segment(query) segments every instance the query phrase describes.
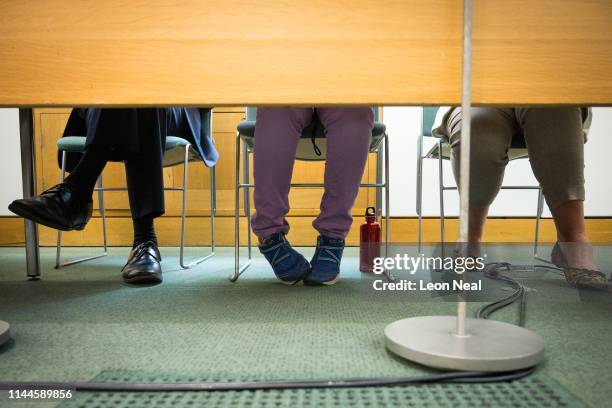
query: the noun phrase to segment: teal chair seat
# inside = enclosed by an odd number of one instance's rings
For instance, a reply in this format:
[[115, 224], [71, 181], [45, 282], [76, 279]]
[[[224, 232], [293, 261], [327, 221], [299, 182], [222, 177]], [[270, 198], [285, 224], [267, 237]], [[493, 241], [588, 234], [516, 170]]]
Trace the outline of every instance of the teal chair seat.
[[[86, 145], [86, 136], [67, 136], [59, 139], [57, 143], [58, 149], [62, 151], [71, 152], [84, 152]], [[185, 139], [173, 136], [167, 136], [166, 138], [165, 151], [171, 150], [180, 147], [184, 147], [190, 143]]]
[[[167, 136], [166, 138], [164, 159], [163, 166], [168, 167], [183, 163], [184, 159], [184, 148], [191, 143], [182, 138], [173, 136]], [[59, 139], [57, 145], [59, 150], [72, 153], [81, 153], [85, 151], [86, 145], [86, 136], [67, 136]], [[198, 154], [194, 149], [190, 149], [189, 154], [189, 161], [193, 161], [198, 159]]]
[[167, 136], [166, 139], [165, 147], [165, 151], [168, 151], [178, 147], [184, 147], [190, 143], [186, 140], [182, 138], [173, 136]]
[[85, 150], [86, 142], [86, 137], [82, 136], [66, 136], [68, 137], [63, 137], [58, 140], [57, 144], [59, 151], [74, 152], [82, 152]]

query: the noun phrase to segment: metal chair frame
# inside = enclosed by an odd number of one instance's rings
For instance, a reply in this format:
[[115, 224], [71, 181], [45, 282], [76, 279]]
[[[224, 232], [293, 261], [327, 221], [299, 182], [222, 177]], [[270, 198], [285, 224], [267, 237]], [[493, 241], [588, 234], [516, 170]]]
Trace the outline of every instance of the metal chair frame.
[[[423, 143], [425, 137], [436, 137], [434, 136], [425, 136], [423, 131], [424, 115], [422, 110], [421, 119], [421, 133], [417, 140], [417, 195], [416, 209], [418, 217], [418, 252], [421, 253], [422, 243], [422, 192], [423, 170], [423, 160], [428, 159], [427, 155], [423, 156]], [[444, 199], [444, 191], [458, 190], [457, 186], [445, 186], [444, 181], [443, 160], [449, 160], [443, 157], [442, 149], [446, 142], [438, 137], [437, 143], [438, 155], [439, 189], [440, 211], [440, 236], [443, 256], [444, 256], [445, 240], [445, 222]], [[537, 190], [538, 192], [536, 215], [535, 237], [533, 253], [535, 258], [542, 261], [550, 262], [538, 255], [539, 237], [540, 222], [542, 216], [544, 200], [541, 185], [535, 185], [502, 186], [501, 190]], [[528, 159], [528, 155], [526, 155], [512, 160]]]
[[[214, 256], [216, 248], [215, 239], [216, 191], [216, 166], [210, 167], [210, 171], [211, 199], [210, 204], [211, 232], [211, 252], [205, 256], [189, 263], [185, 263], [184, 254], [185, 231], [186, 217], [186, 199], [188, 175], [188, 167], [190, 154], [191, 144], [188, 142], [184, 149], [183, 172], [183, 180], [182, 187], [164, 187], [164, 191], [182, 191], [182, 197], [181, 224], [180, 237], [180, 255], [179, 259], [180, 265], [183, 269], [188, 269]], [[62, 231], [57, 231], [56, 258], [56, 262], [55, 269], [96, 259], [106, 256], [108, 253], [107, 230], [105, 209], [104, 202], [104, 191], [127, 191], [127, 188], [123, 187], [113, 188], [103, 187], [103, 179], [101, 174], [97, 182], [98, 186], [94, 189], [98, 194], [99, 209], [102, 221], [103, 249], [103, 253], [98, 255], [83, 258], [62, 263], [61, 260], [61, 247]], [[63, 182], [65, 178], [66, 151], [62, 151], [61, 180]]]
[[[243, 140], [239, 131], [236, 136], [235, 177], [235, 268], [229, 278], [230, 282], [236, 282], [243, 272], [251, 265], [252, 257], [251, 220], [250, 201], [250, 189], [256, 186], [250, 182], [250, 156], [253, 152]], [[386, 131], [383, 136], [383, 142], [369, 153], [376, 153], [376, 183], [361, 183], [359, 187], [368, 188], [376, 188], [376, 207], [377, 219], [382, 218], [382, 190], [384, 189], [385, 198], [384, 202], [385, 208], [385, 257], [388, 253], [390, 237], [389, 220], [390, 216], [389, 205], [389, 171], [388, 136]], [[244, 214], [247, 220], [247, 248], [248, 260], [244, 265], [240, 265], [240, 193], [242, 189], [244, 196]], [[324, 183], [291, 183], [290, 188], [324, 188]], [[242, 150], [243, 170], [243, 183], [240, 176], [241, 152]], [[384, 181], [382, 172], [384, 165]]]

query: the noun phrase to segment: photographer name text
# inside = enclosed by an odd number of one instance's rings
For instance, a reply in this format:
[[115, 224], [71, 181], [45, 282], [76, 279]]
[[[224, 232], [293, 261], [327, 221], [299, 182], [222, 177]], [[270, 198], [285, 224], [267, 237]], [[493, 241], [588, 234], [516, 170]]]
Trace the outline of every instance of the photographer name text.
[[415, 281], [405, 280], [401, 280], [394, 282], [388, 282], [381, 279], [378, 279], [372, 282], [373, 289], [377, 291], [482, 291], [482, 283], [480, 279], [474, 282], [465, 282], [462, 280], [456, 280], [452, 282], [430, 282], [421, 280]]

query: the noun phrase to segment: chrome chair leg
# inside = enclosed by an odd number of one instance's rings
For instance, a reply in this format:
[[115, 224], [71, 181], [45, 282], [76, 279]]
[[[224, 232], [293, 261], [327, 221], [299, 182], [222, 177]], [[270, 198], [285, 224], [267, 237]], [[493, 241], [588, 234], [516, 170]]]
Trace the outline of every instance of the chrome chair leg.
[[105, 210], [104, 194], [103, 183], [103, 176], [101, 173], [98, 180], [98, 193], [99, 211], [101, 216], [103, 239], [103, 246], [105, 256], [108, 252], [107, 229], [106, 215]]
[[[385, 203], [389, 203], [389, 184], [388, 180], [389, 168], [387, 151], [388, 153], [387, 134], [384, 134], [384, 144], [376, 149], [376, 169], [376, 218], [382, 223], [384, 217], [385, 237], [385, 243], [384, 252], [385, 258], [389, 256], [389, 240], [390, 216], [389, 207], [387, 204], [385, 213], [383, 215], [383, 188], [385, 192]], [[385, 270], [385, 275], [390, 281], [394, 281], [394, 277], [389, 271]], [[384, 172], [384, 180], [383, 177], [383, 170]]]
[[[56, 260], [55, 269], [59, 269], [61, 266], [61, 243], [62, 231], [57, 229], [56, 255]], [[66, 155], [66, 151], [62, 151], [61, 172], [61, 176], [60, 180], [62, 184], [65, 179], [65, 171]]]
[[438, 156], [439, 164], [439, 184], [440, 206], [440, 228], [441, 248], [442, 252], [440, 256], [445, 257], [445, 220], [444, 197], [444, 181], [443, 166], [442, 149], [442, 145], [440, 141], [438, 141], [438, 150], [439, 158]]
[[[389, 160], [389, 148], [388, 137], [385, 132], [384, 141], [384, 162], [385, 172], [384, 176], [385, 202], [385, 257], [389, 257], [390, 233], [390, 210], [389, 167], [390, 169]], [[391, 272], [385, 270], [385, 274], [388, 280], [395, 281], [395, 278]]]
[[421, 254], [422, 252], [422, 224], [423, 220], [422, 213], [422, 173], [423, 159], [422, 155], [423, 147], [423, 135], [421, 134], [417, 140], [417, 174], [416, 197], [416, 209], [418, 220], [418, 253]]
[[535, 232], [534, 247], [533, 251], [534, 255], [534, 259], [550, 264], [552, 264], [551, 260], [543, 257], [538, 254], [539, 244], [539, 238], [541, 219], [543, 211], [543, 205], [544, 203], [542, 190], [541, 186], [538, 190], [538, 197], [537, 204], [536, 221]]
[[240, 266], [240, 191], [241, 187], [240, 174], [240, 150], [241, 144], [240, 139], [240, 135], [237, 131], [235, 150], [235, 209], [235, 240], [234, 244], [235, 256], [235, 261], [234, 270], [228, 279], [232, 282], [235, 282], [240, 276], [251, 264], [250, 258], [245, 265]]
[[[102, 254], [83, 258], [63, 263], [61, 261], [62, 235], [62, 231], [58, 230], [57, 232], [56, 253], [56, 263], [54, 268], [57, 269], [91, 260], [97, 259], [108, 255], [105, 213], [103, 194], [103, 189], [102, 174], [98, 179], [98, 188], [96, 189], [98, 192], [99, 207], [101, 215], [103, 232], [103, 246], [104, 250]], [[66, 151], [62, 151], [61, 176], [61, 183], [65, 180]]]
[[184, 241], [185, 223], [186, 213], [185, 215], [186, 205], [186, 194], [188, 174], [188, 146], [186, 146], [184, 159], [183, 166], [184, 166], [183, 173], [182, 196], [181, 226], [180, 233], [179, 255], [180, 262], [180, 266], [185, 269], [189, 267], [183, 263], [184, 255]]
[[388, 138], [385, 133], [384, 142], [384, 156], [385, 176], [384, 174], [385, 182], [385, 246], [385, 257], [388, 257], [389, 253], [390, 235], [390, 200], [389, 177], [389, 149]]
[[382, 222], [383, 213], [382, 212], [382, 195], [383, 193], [381, 185], [383, 184], [383, 159], [381, 149], [382, 151], [380, 144], [376, 150], [376, 180], [377, 188], [376, 186], [375, 207], [376, 211], [375, 212], [377, 221]]
[[244, 189], [244, 207], [245, 215], [247, 223], [247, 244], [248, 256], [249, 262], [252, 258], [252, 243], [251, 224], [251, 220], [250, 187], [248, 186], [250, 183], [250, 158], [247, 143], [243, 143], [243, 168], [244, 174], [243, 178], [246, 185], [248, 185]]
[[214, 254], [216, 250], [215, 233], [215, 221], [217, 205], [216, 188], [216, 166], [210, 167], [210, 185], [211, 191], [210, 189], [211, 201], [210, 219], [211, 227], [211, 250]]
[[[215, 255], [214, 249], [212, 249], [211, 253], [188, 264], [185, 264], [184, 257], [185, 226], [186, 222], [186, 194], [188, 186], [188, 175], [189, 153], [191, 146], [189, 143], [185, 148], [183, 176], [182, 195], [181, 227], [180, 236], [180, 257], [179, 261], [180, 265], [183, 269], [188, 269], [205, 261]], [[213, 214], [211, 210], [211, 222], [213, 222]], [[211, 189], [215, 188], [211, 183]], [[212, 207], [212, 197], [211, 199], [211, 209]], [[214, 224], [210, 227], [214, 228]], [[212, 175], [212, 168], [211, 173]]]

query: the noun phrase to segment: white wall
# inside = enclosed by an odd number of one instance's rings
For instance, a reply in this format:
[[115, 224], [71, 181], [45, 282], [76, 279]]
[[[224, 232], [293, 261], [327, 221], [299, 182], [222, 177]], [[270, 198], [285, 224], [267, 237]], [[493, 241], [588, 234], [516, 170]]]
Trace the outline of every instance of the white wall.
[[[420, 131], [420, 123], [421, 107], [385, 107], [383, 116], [390, 136], [390, 207], [392, 216], [416, 216], [416, 138]], [[612, 108], [593, 108], [593, 120], [588, 142], [585, 147], [585, 168], [586, 189], [585, 212], [587, 216], [612, 216], [612, 147], [610, 143], [612, 135]], [[500, 192], [489, 213], [493, 216], [534, 216], [536, 211], [537, 195], [535, 191], [525, 191], [512, 190]], [[438, 171], [438, 161], [429, 159], [424, 161], [423, 170], [423, 215], [428, 216], [439, 216]], [[518, 160], [508, 165], [504, 181], [504, 185], [535, 185], [536, 181], [527, 160]], [[458, 216], [458, 195], [456, 191], [447, 191], [445, 195], [445, 213], [450, 216]], [[454, 180], [449, 161], [444, 161], [445, 185], [454, 185]], [[425, 138], [424, 152], [427, 152], [434, 142], [434, 138]], [[545, 216], [550, 216], [550, 212], [545, 208]]]
[[585, 207], [586, 215], [593, 216], [612, 216], [612, 140], [612, 108], [593, 108], [594, 118], [588, 137], [588, 141], [585, 146], [585, 162], [586, 196]]
[[22, 186], [20, 160], [19, 128], [18, 109], [0, 109], [0, 138], [2, 141], [2, 147], [0, 150], [0, 160], [2, 172], [0, 179], [0, 216], [5, 215], [14, 215], [7, 208], [11, 201], [17, 198], [21, 198], [23, 193]]
[[[416, 216], [415, 206], [416, 200], [416, 138], [419, 132], [420, 122], [420, 108], [410, 107], [386, 107], [384, 111], [384, 120], [387, 125], [390, 138], [391, 212], [392, 216]], [[612, 216], [612, 147], [609, 143], [612, 139], [612, 108], [593, 108], [594, 116], [588, 143], [585, 148], [586, 170], [586, 215], [591, 216]], [[0, 215], [11, 215], [6, 206], [14, 199], [22, 196], [18, 118], [18, 109], [0, 109], [0, 136], [3, 142], [3, 147], [0, 151], [3, 175], [0, 179]], [[491, 209], [491, 216], [534, 216], [536, 206], [536, 196], [534, 192], [509, 191], [501, 192]], [[439, 213], [437, 160], [425, 160], [424, 165], [423, 203], [424, 215], [436, 217]], [[509, 165], [506, 173], [505, 184], [536, 183], [527, 160], [520, 160]], [[446, 213], [451, 216], [456, 216], [458, 212], [458, 198], [456, 192], [450, 191], [446, 193]], [[444, 162], [445, 183], [449, 184], [454, 182], [449, 162]], [[426, 152], [432, 141], [425, 145]]]

